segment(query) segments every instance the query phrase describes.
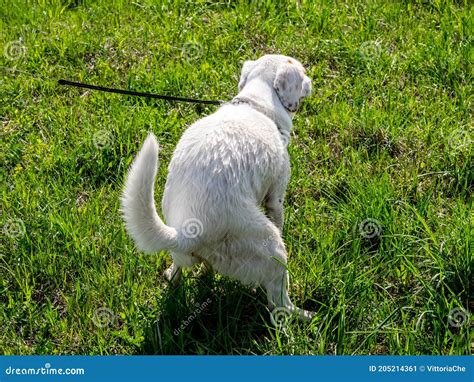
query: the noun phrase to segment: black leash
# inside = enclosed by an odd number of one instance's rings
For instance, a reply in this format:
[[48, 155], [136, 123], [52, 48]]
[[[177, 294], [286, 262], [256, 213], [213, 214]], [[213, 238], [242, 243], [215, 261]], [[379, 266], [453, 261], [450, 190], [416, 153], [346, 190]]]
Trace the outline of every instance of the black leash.
[[[152, 98], [170, 101], [184, 102], [196, 104], [202, 104], [219, 105], [224, 103], [227, 101], [211, 100], [205, 100], [182, 97], [161, 95], [145, 92], [139, 92], [105, 87], [77, 82], [62, 79], [58, 79], [58, 85], [71, 86], [113, 93], [135, 96]], [[45, 80], [51, 80], [51, 79], [38, 74], [36, 74], [21, 70], [4, 66], [0, 66], [0, 70], [21, 74], [28, 75], [34, 78], [39, 78]]]
[[88, 84], [61, 79], [59, 79], [58, 84], [67, 86], [71, 86], [113, 93], [130, 95], [135, 96], [151, 98], [159, 99], [169, 101], [174, 101], [191, 103], [198, 104], [206, 104], [219, 105], [223, 103], [223, 101], [207, 100], [196, 99], [190, 98], [173, 96], [161, 95], [145, 92], [141, 92], [118, 89]]

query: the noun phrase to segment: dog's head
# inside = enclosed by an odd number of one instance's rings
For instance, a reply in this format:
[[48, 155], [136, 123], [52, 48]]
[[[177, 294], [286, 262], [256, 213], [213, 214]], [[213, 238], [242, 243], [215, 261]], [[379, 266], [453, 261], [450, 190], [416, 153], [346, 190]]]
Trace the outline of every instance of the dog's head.
[[249, 82], [257, 78], [266, 82], [272, 86], [280, 101], [287, 111], [292, 113], [296, 111], [302, 99], [311, 94], [311, 82], [310, 78], [306, 76], [306, 70], [300, 62], [291, 57], [280, 55], [266, 55], [254, 61], [245, 61], [243, 66], [239, 83], [239, 91], [242, 91]]

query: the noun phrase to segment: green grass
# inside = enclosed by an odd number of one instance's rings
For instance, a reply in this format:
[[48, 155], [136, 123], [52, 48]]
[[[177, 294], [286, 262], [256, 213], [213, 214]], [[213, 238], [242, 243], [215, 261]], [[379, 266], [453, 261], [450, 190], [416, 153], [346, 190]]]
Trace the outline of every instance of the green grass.
[[[352, 2], [306, 1], [297, 9], [296, 1], [249, 4], [243, 1], [163, 1], [74, 1], [25, 3], [11, 0], [1, 5], [1, 185], [0, 302], [0, 354], [470, 354], [474, 339], [467, 314], [462, 325], [449, 325], [449, 314], [455, 308], [473, 309], [472, 273], [473, 109], [473, 10], [467, 1], [382, 1]], [[55, 80], [63, 78], [137, 90], [214, 99], [229, 99], [235, 95], [242, 62], [267, 53], [281, 53], [296, 57], [308, 67], [314, 91], [295, 118], [290, 149], [292, 173], [286, 200], [284, 238], [288, 249], [292, 299], [298, 305], [318, 312], [311, 324], [294, 322], [278, 331], [271, 326], [263, 292], [254, 293], [231, 280], [192, 270], [176, 290], [168, 288], [161, 274], [171, 262], [166, 252], [152, 256], [139, 254], [124, 230], [119, 211], [119, 196], [126, 171], [149, 130], [156, 134], [161, 144], [161, 163], [156, 194], [160, 201], [172, 151], [188, 124], [216, 109], [58, 87]], [[108, 308], [113, 320], [94, 325], [94, 311]], [[378, 235], [363, 235], [361, 223], [374, 218]], [[182, 330], [177, 330], [208, 297], [212, 301]]]

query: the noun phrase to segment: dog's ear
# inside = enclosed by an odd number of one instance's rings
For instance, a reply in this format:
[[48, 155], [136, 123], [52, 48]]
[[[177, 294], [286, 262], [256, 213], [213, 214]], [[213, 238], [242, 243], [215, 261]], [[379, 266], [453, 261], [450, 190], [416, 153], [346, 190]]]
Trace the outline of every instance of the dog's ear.
[[299, 105], [301, 99], [307, 96], [311, 93], [311, 82], [309, 78], [305, 76], [301, 69], [292, 63], [288, 63], [278, 68], [273, 85], [276, 92], [281, 102], [285, 108], [292, 112], [296, 111]]
[[241, 73], [240, 80], [238, 86], [239, 92], [243, 89], [247, 81], [249, 75], [255, 66], [255, 61], [254, 61], [249, 60], [244, 62]]

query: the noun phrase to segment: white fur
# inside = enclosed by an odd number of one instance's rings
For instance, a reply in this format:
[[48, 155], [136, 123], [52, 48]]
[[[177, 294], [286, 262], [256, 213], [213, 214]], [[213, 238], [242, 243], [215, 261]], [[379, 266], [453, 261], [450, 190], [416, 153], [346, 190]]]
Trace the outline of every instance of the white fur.
[[179, 141], [170, 164], [162, 205], [166, 224], [158, 217], [154, 204], [154, 180], [156, 175], [158, 156], [158, 144], [153, 134], [149, 135], [128, 174], [122, 198], [122, 208], [126, 227], [139, 249], [151, 253], [169, 248], [174, 263], [166, 273], [168, 279], [178, 281], [182, 267], [190, 267], [199, 262], [204, 262], [223, 275], [230, 276], [248, 285], [259, 285], [266, 288], [270, 307], [283, 307], [298, 314], [300, 318], [311, 318], [311, 313], [295, 308], [288, 295], [287, 253], [281, 235], [283, 223], [283, 202], [290, 171], [287, 145], [292, 123], [292, 115], [301, 100], [311, 93], [311, 82], [300, 63], [293, 58], [277, 55], [267, 55], [255, 61], [248, 61], [244, 64], [239, 84], [239, 93], [234, 103], [225, 104], [213, 114], [196, 122], [187, 129]]

